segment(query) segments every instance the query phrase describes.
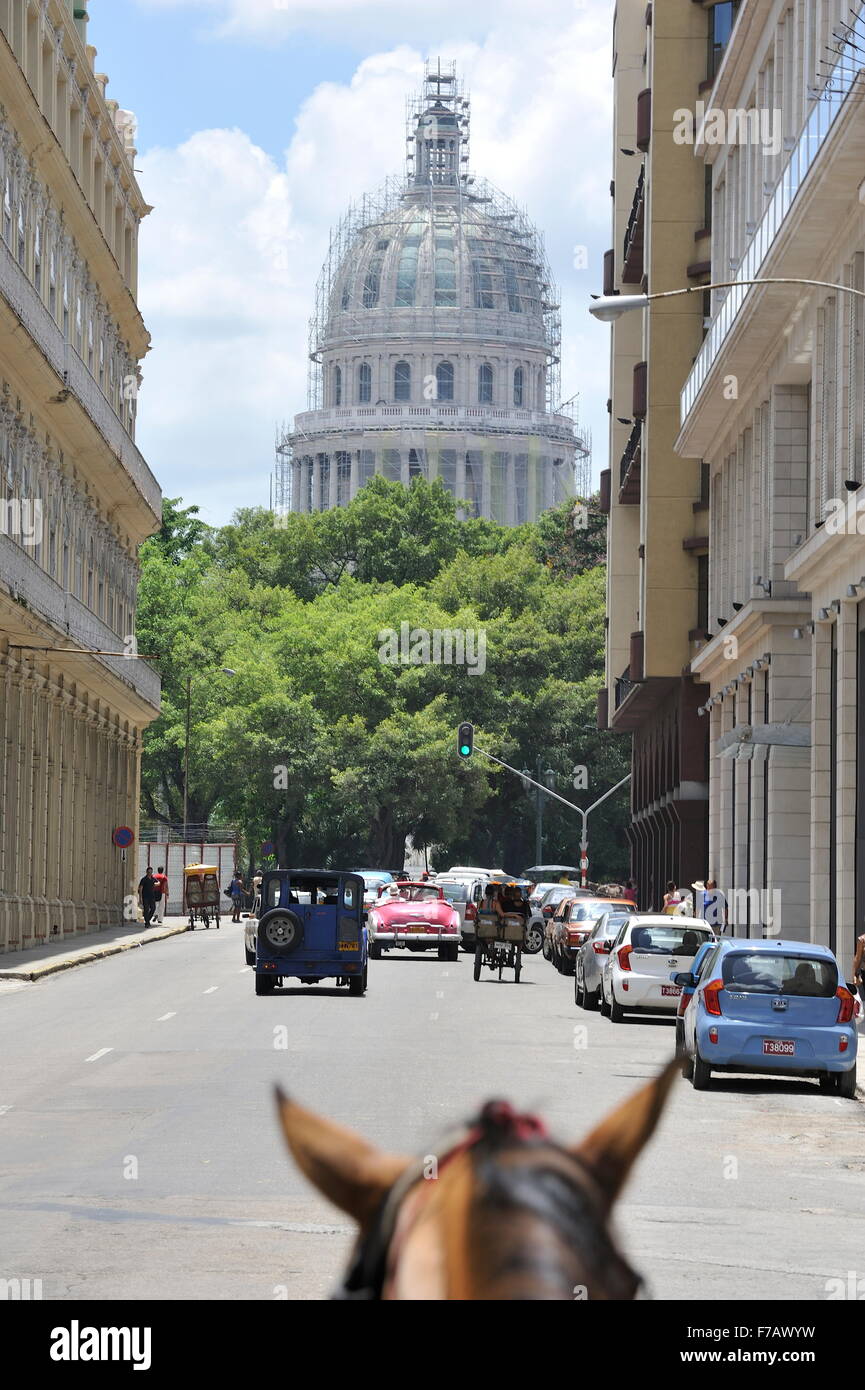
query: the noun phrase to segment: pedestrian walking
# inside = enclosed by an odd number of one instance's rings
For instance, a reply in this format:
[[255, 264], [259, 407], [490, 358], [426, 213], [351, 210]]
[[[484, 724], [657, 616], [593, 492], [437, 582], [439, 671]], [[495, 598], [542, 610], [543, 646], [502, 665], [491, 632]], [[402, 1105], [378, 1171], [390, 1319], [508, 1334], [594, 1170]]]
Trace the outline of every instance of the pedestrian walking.
[[633, 879], [629, 879], [621, 896], [636, 908], [637, 906], [637, 899], [636, 884]]
[[148, 865], [145, 874], [139, 882], [138, 887], [139, 900], [143, 914], [145, 927], [149, 927], [156, 908], [156, 886], [152, 866]]
[[231, 881], [230, 890], [232, 902], [232, 909], [233, 913], [232, 918], [232, 922], [240, 922], [240, 917], [242, 902], [245, 891], [243, 879], [239, 871], [236, 871]]
[[853, 981], [857, 984], [861, 1002], [865, 1009], [865, 934], [858, 937], [853, 962]]
[[154, 921], [161, 924], [164, 920], [167, 906], [169, 888], [168, 887], [168, 880], [163, 866], [158, 866], [156, 874], [153, 875], [156, 886], [156, 907], [154, 917]]
[[715, 932], [723, 934], [726, 930], [728, 925], [728, 909], [725, 895], [720, 891], [714, 878], [710, 878], [706, 881], [703, 897], [703, 911], [698, 915], [702, 915]]
[[257, 916], [260, 910], [261, 904], [261, 893], [263, 878], [262, 870], [258, 870], [254, 875], [252, 879], [253, 904], [252, 911], [253, 916]]

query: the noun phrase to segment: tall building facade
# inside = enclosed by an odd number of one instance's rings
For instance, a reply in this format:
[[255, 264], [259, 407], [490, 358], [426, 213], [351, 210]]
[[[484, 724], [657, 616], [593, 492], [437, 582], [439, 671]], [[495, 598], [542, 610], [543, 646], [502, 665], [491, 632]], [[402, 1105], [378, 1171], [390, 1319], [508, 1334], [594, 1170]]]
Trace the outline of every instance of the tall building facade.
[[0, 951], [14, 950], [121, 920], [125, 896], [135, 888], [134, 861], [111, 843], [115, 826], [137, 827], [141, 732], [159, 711], [159, 675], [133, 654], [139, 545], [161, 523], [160, 489], [134, 442], [139, 363], [150, 342], [136, 304], [138, 228], [148, 210], [134, 175], [134, 118], [105, 97], [107, 78], [94, 71], [95, 49], [88, 45], [86, 4], [63, 0], [0, 0], [0, 774]]
[[560, 313], [542, 239], [517, 205], [468, 170], [469, 103], [453, 67], [428, 68], [420, 96], [410, 104], [405, 179], [393, 179], [351, 209], [335, 231], [319, 284], [311, 330], [308, 410], [297, 416], [277, 468], [278, 508], [305, 513], [345, 504], [376, 473], [408, 485], [414, 477], [437, 478], [466, 505], [466, 513], [513, 524], [529, 520], [579, 490], [589, 492], [589, 439], [560, 408]]
[[[707, 729], [696, 713], [704, 695], [688, 668], [704, 637], [708, 546], [705, 477], [700, 461], [677, 457], [674, 447], [679, 430], [679, 390], [702, 339], [704, 297], [697, 292], [626, 313], [612, 325], [609, 468], [601, 474], [601, 504], [608, 514], [606, 682], [599, 699], [598, 724], [631, 738], [631, 865], [642, 907], [660, 907], [667, 880], [688, 884], [706, 873], [708, 826]], [[698, 285], [708, 280], [710, 229], [706, 215], [703, 174], [691, 147], [673, 139], [676, 111], [697, 101], [712, 60], [712, 23], [725, 9], [676, 0], [647, 6], [640, 0], [619, 0], [615, 14], [613, 83], [614, 87], [613, 245], [605, 258], [604, 293], [624, 296]]]
[[[762, 6], [744, 0], [710, 96], [713, 109], [749, 112], [749, 126], [727, 124], [724, 141], [699, 140], [695, 152], [712, 191], [712, 279], [736, 282], [715, 295], [706, 337], [682, 388], [679, 452], [705, 461], [710, 480], [709, 639], [691, 667], [709, 692], [701, 707], [711, 738], [710, 854], [720, 881], [760, 892], [736, 928], [744, 934], [774, 931], [831, 945], [846, 969], [865, 919], [865, 616], [865, 504], [862, 500], [865, 390], [865, 254], [865, 106], [862, 71], [865, 28], [862, 5], [842, 0], [794, 0]], [[769, 278], [827, 282], [823, 285], [746, 283]]]

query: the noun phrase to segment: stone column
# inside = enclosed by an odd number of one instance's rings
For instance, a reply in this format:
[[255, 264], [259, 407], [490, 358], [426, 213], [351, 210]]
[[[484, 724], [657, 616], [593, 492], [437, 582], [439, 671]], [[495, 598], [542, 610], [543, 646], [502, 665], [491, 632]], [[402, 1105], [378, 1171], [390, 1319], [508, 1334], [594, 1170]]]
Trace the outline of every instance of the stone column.
[[338, 504], [338, 477], [337, 454], [334, 453], [329, 456], [330, 463], [329, 472], [329, 484], [327, 504], [328, 508], [335, 508]]
[[410, 482], [409, 453], [409, 449], [401, 446], [400, 451], [400, 469], [401, 481], [404, 487], [408, 487]]
[[292, 476], [291, 513], [297, 513], [302, 510], [301, 503], [301, 489], [302, 465], [297, 459], [293, 459], [291, 464]]
[[482, 454], [482, 478], [480, 514], [488, 519], [491, 515], [491, 477], [492, 457], [489, 449], [485, 447]]
[[[456, 498], [461, 499], [465, 498], [466, 492], [466, 452], [464, 447], [458, 447], [456, 454], [455, 489]], [[460, 509], [458, 513], [459, 517], [463, 518], [466, 514], [464, 510]]]
[[33, 870], [31, 848], [33, 815], [34, 771], [34, 710], [35, 702], [34, 679], [32, 671], [29, 667], [22, 673], [19, 733], [19, 789], [18, 808], [19, 830], [17, 848], [16, 884], [22, 897], [24, 945], [34, 944], [33, 893]]
[[360, 454], [358, 449], [352, 449], [350, 459], [350, 498], [352, 499], [356, 496], [360, 486]]
[[857, 929], [855, 914], [856, 892], [856, 863], [852, 848], [856, 842], [858, 654], [858, 609], [855, 603], [843, 602], [837, 622], [837, 689], [836, 693], [837, 745], [833, 753], [836, 769], [837, 807], [836, 831], [837, 859], [836, 877], [837, 927], [837, 955], [845, 971], [854, 952]]
[[321, 472], [320, 457], [317, 455], [313, 457], [312, 466], [312, 495], [311, 499], [313, 512], [320, 510], [321, 500]]
[[516, 501], [515, 457], [512, 452], [506, 452], [505, 457], [505, 518], [508, 525], [515, 525], [517, 512]]
[[[748, 863], [749, 763], [745, 758], [736, 758], [736, 774], [734, 816], [735, 852], [735, 883], [730, 886], [747, 891], [751, 886]], [[748, 687], [741, 684], [732, 696], [735, 724], [748, 724]], [[749, 912], [745, 904], [750, 900], [740, 897], [743, 907], [739, 910], [736, 935], [749, 936], [754, 934], [754, 910]]]
[[312, 471], [313, 467], [312, 460], [306, 455], [301, 462], [301, 491], [298, 510], [305, 515], [309, 512], [309, 502], [311, 486]]
[[[718, 883], [723, 892], [734, 888], [733, 846], [731, 824], [732, 810], [732, 788], [733, 784], [732, 763], [729, 758], [718, 758], [714, 747], [710, 750], [711, 766], [716, 769], [717, 791], [718, 823], [717, 854]], [[718, 708], [720, 712], [717, 727], [717, 736], [731, 732], [734, 724], [733, 702], [726, 696]]]

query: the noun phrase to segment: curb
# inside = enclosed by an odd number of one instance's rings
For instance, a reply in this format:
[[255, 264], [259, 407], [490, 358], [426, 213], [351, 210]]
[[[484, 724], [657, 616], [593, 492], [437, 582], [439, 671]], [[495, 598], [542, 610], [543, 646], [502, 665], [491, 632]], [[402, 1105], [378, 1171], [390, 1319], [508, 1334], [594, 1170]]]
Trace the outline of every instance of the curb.
[[75, 957], [66, 957], [28, 968], [5, 970], [0, 967], [0, 980], [21, 980], [34, 982], [45, 976], [99, 960], [126, 951], [164, 940], [187, 931], [187, 925], [167, 929], [159, 934], [142, 939], [124, 942], [114, 942]]

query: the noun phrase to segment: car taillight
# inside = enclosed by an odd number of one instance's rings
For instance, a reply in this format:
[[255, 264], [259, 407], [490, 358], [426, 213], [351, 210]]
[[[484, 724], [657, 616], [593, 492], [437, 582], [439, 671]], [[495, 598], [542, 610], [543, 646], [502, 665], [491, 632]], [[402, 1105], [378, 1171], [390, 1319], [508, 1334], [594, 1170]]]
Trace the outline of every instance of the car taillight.
[[600, 955], [609, 953], [609, 949], [604, 941], [595, 941], [593, 944], [593, 949], [595, 953]]
[[633, 949], [631, 945], [625, 945], [618, 951], [618, 959], [620, 967], [623, 971], [630, 971], [629, 957]]
[[842, 986], [839, 986], [836, 991], [836, 996], [839, 1000], [840, 1007], [837, 1022], [840, 1023], [848, 1023], [852, 1021], [854, 1014], [855, 997], [849, 990]]
[[680, 1017], [684, 1015], [685, 1010], [692, 996], [683, 990], [680, 996], [677, 1013]]
[[719, 999], [719, 993], [724, 987], [724, 983], [722, 979], [715, 979], [706, 986], [703, 992], [704, 1003], [707, 1013], [716, 1016], [721, 1016], [722, 1012]]
[[466, 909], [466, 920], [469, 920], [473, 921], [477, 919], [477, 909], [475, 903], [468, 903]]

